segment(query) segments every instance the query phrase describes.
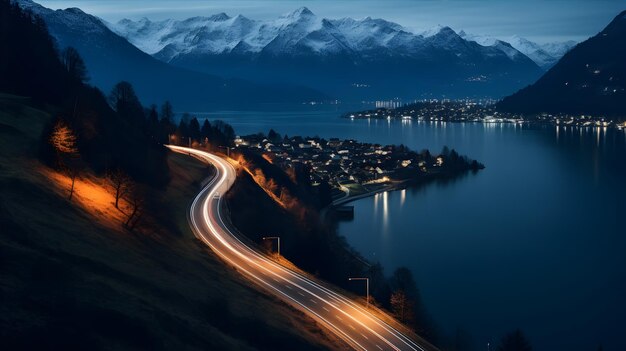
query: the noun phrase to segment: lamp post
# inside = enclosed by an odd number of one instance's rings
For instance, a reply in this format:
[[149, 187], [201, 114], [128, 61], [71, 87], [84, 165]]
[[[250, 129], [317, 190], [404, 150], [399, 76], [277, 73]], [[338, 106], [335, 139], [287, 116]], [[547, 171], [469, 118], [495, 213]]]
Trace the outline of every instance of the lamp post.
[[366, 282], [366, 306], [369, 307], [369, 278], [361, 277], [352, 277], [347, 279], [350, 281], [359, 280], [365, 280]]
[[264, 237], [261, 239], [266, 240], [277, 240], [277, 252], [280, 257], [280, 237], [274, 236], [272, 237]]
[[226, 149], [227, 153], [227, 157], [230, 157], [230, 147], [226, 146], [218, 146], [218, 148], [222, 148]]

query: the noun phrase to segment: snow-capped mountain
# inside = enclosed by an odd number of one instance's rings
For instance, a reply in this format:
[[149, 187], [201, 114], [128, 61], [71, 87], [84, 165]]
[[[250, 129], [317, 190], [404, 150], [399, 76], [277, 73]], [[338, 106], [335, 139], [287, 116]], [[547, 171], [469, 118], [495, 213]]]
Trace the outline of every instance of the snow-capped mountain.
[[263, 81], [295, 83], [314, 87], [340, 97], [353, 96], [363, 98], [382, 95], [415, 97], [425, 94], [466, 96], [470, 94], [500, 96], [533, 82], [541, 73], [539, 67], [525, 55], [507, 43], [485, 46], [463, 38], [449, 27], [439, 27], [428, 33], [416, 34], [398, 24], [381, 19], [366, 18], [360, 19], [345, 18], [337, 19], [320, 18], [305, 7], [271, 20], [254, 20], [240, 15], [232, 17], [222, 13], [206, 17], [195, 17], [184, 20], [172, 20], [152, 21], [146, 18], [134, 21], [125, 19], [109, 26], [113, 30], [144, 51], [165, 62], [195, 70]]
[[63, 10], [53, 10], [42, 6], [30, 0], [12, 0], [19, 6], [41, 17], [47, 25], [50, 33], [55, 39], [60, 49], [71, 46], [77, 49], [83, 58], [87, 66], [90, 82], [107, 94], [113, 85], [123, 80], [131, 82], [144, 103], [160, 103], [168, 99], [178, 108], [197, 110], [242, 103], [297, 102], [325, 99], [327, 96], [311, 89], [293, 86], [271, 87], [238, 79], [225, 79], [217, 75], [196, 72], [162, 62], [131, 44], [124, 38], [110, 30], [103, 20], [88, 14], [77, 8], [71, 8]]
[[575, 41], [553, 42], [549, 43], [539, 44], [518, 36], [512, 36], [503, 41], [489, 36], [477, 35], [469, 34], [462, 31], [458, 34], [465, 39], [474, 41], [484, 46], [489, 46], [498, 45], [498, 43], [507, 43], [511, 46], [531, 59], [544, 70], [549, 70], [557, 61], [577, 44]]
[[[178, 56], [190, 54], [218, 55], [231, 53], [248, 54], [271, 53], [275, 55], [293, 55], [312, 54], [325, 55], [344, 54], [365, 55], [377, 52], [389, 55], [416, 55], [436, 48], [455, 52], [458, 57], [470, 51], [484, 51], [485, 55], [495, 56], [500, 55], [489, 48], [473, 47], [461, 36], [448, 27], [440, 26], [424, 33], [414, 34], [398, 24], [380, 19], [365, 18], [360, 20], [345, 18], [335, 20], [316, 17], [306, 6], [271, 21], [255, 21], [241, 15], [231, 17], [223, 13], [206, 17], [195, 17], [180, 21], [173, 20], [151, 21], [146, 18], [135, 21], [124, 19], [115, 24], [109, 24], [112, 29], [145, 52], [168, 62]], [[506, 56], [512, 59], [522, 59], [517, 50], [503, 43]], [[488, 47], [492, 47], [495, 43], [481, 44]]]

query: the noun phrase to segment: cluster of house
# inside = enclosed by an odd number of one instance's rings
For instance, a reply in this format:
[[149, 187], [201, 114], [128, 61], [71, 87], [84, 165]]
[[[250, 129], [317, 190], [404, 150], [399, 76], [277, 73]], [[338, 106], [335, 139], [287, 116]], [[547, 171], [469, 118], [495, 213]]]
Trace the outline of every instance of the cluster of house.
[[322, 181], [327, 181], [332, 186], [339, 187], [343, 184], [353, 182], [364, 185], [414, 177], [442, 165], [444, 160], [440, 157], [430, 159], [430, 165], [422, 155], [412, 152], [406, 148], [394, 146], [384, 146], [376, 144], [360, 143], [354, 140], [341, 140], [336, 138], [324, 139], [316, 137], [310, 138], [297, 137], [269, 139], [261, 134], [235, 138], [235, 143], [238, 148], [250, 148], [261, 150], [272, 159], [273, 163], [285, 169], [299, 163], [310, 166], [312, 184], [318, 184]]
[[513, 113], [506, 113], [495, 110], [495, 105], [491, 103], [476, 102], [471, 100], [439, 101], [435, 100], [415, 103], [398, 108], [379, 108], [372, 110], [350, 113], [344, 116], [353, 119], [401, 119], [405, 121], [428, 121], [502, 123], [535, 123], [555, 125], [568, 125], [582, 127], [615, 127], [619, 129], [626, 128], [626, 122], [616, 121], [600, 116], [557, 114], [540, 114], [529, 116]]
[[482, 121], [488, 116], [498, 115], [492, 105], [483, 104], [471, 101], [466, 101], [442, 102], [438, 101], [436, 102], [422, 102], [394, 109], [384, 108], [378, 108], [373, 110], [351, 113], [345, 116], [354, 119], [396, 119], [426, 121]]

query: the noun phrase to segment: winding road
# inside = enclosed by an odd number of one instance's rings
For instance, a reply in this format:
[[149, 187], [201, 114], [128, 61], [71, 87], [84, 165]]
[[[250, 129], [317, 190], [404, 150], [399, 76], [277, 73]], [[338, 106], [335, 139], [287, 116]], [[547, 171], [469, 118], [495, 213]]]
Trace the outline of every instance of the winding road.
[[243, 243], [231, 230], [223, 219], [222, 206], [223, 195], [229, 190], [236, 178], [236, 171], [232, 164], [220, 157], [210, 153], [185, 147], [167, 146], [173, 151], [189, 155], [214, 165], [217, 171], [214, 177], [204, 186], [191, 205], [189, 219], [191, 227], [196, 237], [201, 240], [221, 258], [245, 276], [282, 300], [300, 310], [329, 329], [357, 350], [414, 350], [429, 351], [437, 349], [424, 340], [414, 341], [378, 318], [364, 307], [347, 297], [333, 291], [309, 278], [280, 265], [265, 255]]

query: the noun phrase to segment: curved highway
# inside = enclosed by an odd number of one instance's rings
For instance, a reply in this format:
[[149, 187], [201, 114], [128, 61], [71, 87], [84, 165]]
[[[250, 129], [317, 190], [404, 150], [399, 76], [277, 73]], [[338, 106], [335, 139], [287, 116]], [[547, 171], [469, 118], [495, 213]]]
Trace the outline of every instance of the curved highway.
[[214, 165], [217, 171], [212, 179], [195, 198], [190, 209], [190, 224], [195, 235], [207, 245], [220, 257], [245, 276], [286, 302], [305, 313], [328, 328], [357, 350], [415, 350], [428, 351], [436, 349], [424, 340], [414, 341], [373, 315], [362, 306], [342, 295], [338, 294], [316, 282], [273, 261], [268, 257], [243, 243], [229, 228], [223, 219], [222, 208], [222, 195], [226, 193], [234, 182], [236, 175], [234, 167], [227, 161], [222, 158], [204, 151], [174, 146], [167, 146], [173, 151], [190, 155]]

